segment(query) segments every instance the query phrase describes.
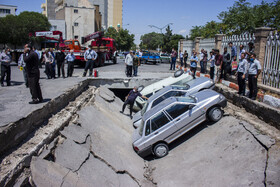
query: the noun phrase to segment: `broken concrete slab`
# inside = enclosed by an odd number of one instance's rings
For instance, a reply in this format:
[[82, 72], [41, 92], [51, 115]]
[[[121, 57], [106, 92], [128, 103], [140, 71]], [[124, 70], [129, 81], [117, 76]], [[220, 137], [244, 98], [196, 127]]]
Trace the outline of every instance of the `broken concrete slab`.
[[109, 102], [113, 102], [116, 97], [113, 92], [108, 89], [104, 87], [99, 87], [98, 92], [101, 97], [106, 101]]
[[70, 170], [56, 163], [48, 161], [35, 157], [33, 157], [31, 163], [31, 174], [33, 183], [37, 186], [60, 186], [75, 187], [78, 182], [78, 180], [81, 187], [82, 186], [89, 186], [91, 185], [84, 182], [85, 181], [79, 181], [79, 178], [77, 174], [76, 174]]
[[278, 143], [272, 146], [269, 150], [268, 154], [268, 158], [266, 174], [266, 186], [274, 187], [276, 186], [280, 186], [280, 144], [278, 141]]
[[138, 185], [137, 181], [135, 181], [128, 175], [124, 173], [124, 174], [119, 173], [113, 168], [102, 160], [100, 160], [97, 158], [95, 158], [91, 155], [87, 161], [80, 169], [77, 173], [81, 180], [85, 181], [93, 186], [129, 186], [133, 187], [134, 186], [138, 186]]
[[270, 95], [264, 95], [264, 97], [263, 102], [267, 104], [276, 108], [280, 109], [280, 99], [277, 98]]
[[63, 144], [58, 145], [55, 151], [54, 158], [55, 156], [55, 162], [74, 172], [77, 171], [89, 156], [90, 150], [76, 143], [72, 140], [70, 139], [66, 139], [63, 143]]
[[59, 131], [61, 132], [59, 133], [68, 139], [70, 139], [76, 142], [81, 144], [85, 142], [88, 135], [88, 132], [83, 128], [79, 126], [74, 124], [70, 124], [70, 125], [64, 128], [63, 131]]
[[[173, 147], [168, 155], [164, 158], [155, 160], [151, 162], [152, 166], [157, 168], [153, 172], [153, 180], [160, 186], [251, 186], [263, 186], [264, 174], [266, 162], [266, 151], [264, 147], [258, 143], [252, 135], [241, 125], [239, 125], [239, 121], [232, 117], [223, 117], [220, 121], [207, 127], [202, 125], [183, 136], [180, 140], [174, 142]], [[205, 125], [209, 123], [204, 123]]]

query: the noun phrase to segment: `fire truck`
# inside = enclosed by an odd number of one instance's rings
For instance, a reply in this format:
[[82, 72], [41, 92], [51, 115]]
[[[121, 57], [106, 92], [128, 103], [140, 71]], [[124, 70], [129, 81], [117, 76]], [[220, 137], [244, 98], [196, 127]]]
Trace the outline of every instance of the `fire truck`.
[[[95, 61], [95, 65], [96, 67], [101, 66], [103, 66], [106, 60], [113, 60], [114, 63], [116, 63], [116, 58], [114, 58], [114, 53], [116, 50], [115, 44], [115, 40], [111, 38], [105, 37], [103, 37], [104, 33], [103, 31], [99, 31], [89, 35], [82, 37], [82, 44], [84, 44], [89, 41], [92, 40], [91, 44], [98, 55], [98, 57]], [[85, 64], [84, 55], [86, 48], [81, 46], [78, 40], [74, 39], [67, 40], [63, 40], [62, 36], [62, 32], [58, 31], [38, 31], [40, 32], [35, 32], [35, 36], [37, 37], [41, 37], [45, 38], [49, 40], [54, 40], [59, 42], [55, 44], [55, 48], [56, 48], [60, 47], [64, 52], [68, 52], [73, 49], [76, 59], [76, 63], [80, 65], [84, 65]]]
[[116, 62], [116, 58], [114, 55], [114, 54], [116, 50], [115, 40], [111, 38], [107, 37], [104, 37], [104, 33], [103, 31], [99, 31], [92, 34], [82, 37], [82, 44], [84, 44], [89, 41], [92, 40], [91, 43], [91, 45], [98, 55], [98, 57], [95, 62], [95, 66], [103, 66], [105, 62], [105, 61], [112, 60], [113, 60], [114, 65]]

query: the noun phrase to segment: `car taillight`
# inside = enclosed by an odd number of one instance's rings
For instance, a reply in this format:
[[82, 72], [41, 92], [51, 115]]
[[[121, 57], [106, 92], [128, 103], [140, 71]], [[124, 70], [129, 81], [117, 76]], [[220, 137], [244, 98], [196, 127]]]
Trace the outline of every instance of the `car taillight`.
[[134, 149], [137, 153], [139, 150], [139, 148], [135, 146], [134, 145]]

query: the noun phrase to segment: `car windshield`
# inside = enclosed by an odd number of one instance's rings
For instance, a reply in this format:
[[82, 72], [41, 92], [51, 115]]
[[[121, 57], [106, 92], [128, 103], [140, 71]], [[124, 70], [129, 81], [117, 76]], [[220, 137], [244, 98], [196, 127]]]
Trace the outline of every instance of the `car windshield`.
[[146, 111], [148, 106], [148, 102], [146, 102], [143, 107], [141, 111], [141, 116], [143, 116]]
[[144, 121], [142, 120], [141, 119], [141, 123], [139, 127], [139, 135], [142, 136], [143, 132], [144, 125]]
[[196, 79], [194, 79], [192, 80], [187, 82], [185, 85], [189, 87], [189, 88], [193, 86], [196, 82]]
[[179, 85], [172, 85], [172, 89], [184, 90], [188, 90], [190, 87], [187, 83], [185, 86]]
[[186, 97], [178, 97], [177, 100], [179, 102], [196, 103], [196, 98], [192, 96], [188, 96]]

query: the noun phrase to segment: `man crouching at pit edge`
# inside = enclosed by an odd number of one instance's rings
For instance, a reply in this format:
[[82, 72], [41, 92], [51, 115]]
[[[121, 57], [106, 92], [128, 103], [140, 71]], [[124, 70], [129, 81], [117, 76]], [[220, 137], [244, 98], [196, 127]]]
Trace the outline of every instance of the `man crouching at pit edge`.
[[143, 98], [145, 99], [149, 99], [145, 96], [143, 96], [139, 91], [138, 93], [138, 88], [135, 86], [129, 93], [126, 97], [126, 99], [123, 105], [122, 109], [123, 110], [119, 112], [122, 113], [123, 113], [127, 104], [131, 105], [130, 106], [130, 117], [132, 120], [132, 113], [133, 105], [135, 100], [138, 96]]

